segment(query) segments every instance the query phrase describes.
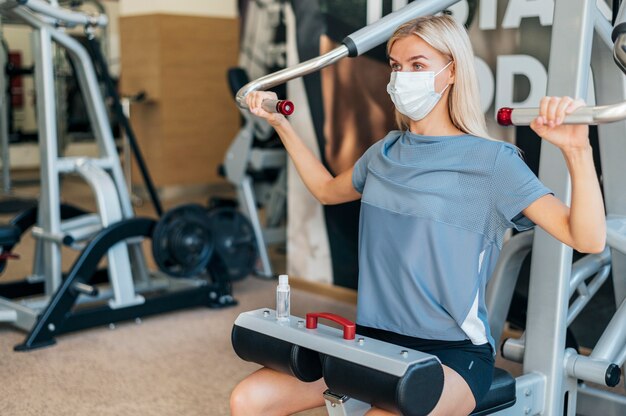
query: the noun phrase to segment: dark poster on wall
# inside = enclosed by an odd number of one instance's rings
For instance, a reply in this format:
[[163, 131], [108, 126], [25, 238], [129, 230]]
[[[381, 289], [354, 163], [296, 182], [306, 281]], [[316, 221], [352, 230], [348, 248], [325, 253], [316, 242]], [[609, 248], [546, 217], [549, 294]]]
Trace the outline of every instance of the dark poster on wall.
[[[305, 77], [304, 82], [322, 161], [334, 176], [350, 168], [369, 146], [380, 139], [395, 126], [393, 105], [386, 91], [390, 70], [387, 62], [385, 45], [381, 45], [364, 55], [356, 58], [341, 60], [336, 64]], [[295, 15], [297, 45], [300, 61], [311, 59], [327, 52], [340, 45], [343, 38], [367, 24], [367, 0], [292, 0], [291, 4]], [[325, 207], [324, 211], [331, 254], [334, 284], [356, 289], [358, 276], [357, 252], [358, 246], [358, 228], [360, 201]], [[391, 0], [382, 2], [383, 14], [391, 12]]]

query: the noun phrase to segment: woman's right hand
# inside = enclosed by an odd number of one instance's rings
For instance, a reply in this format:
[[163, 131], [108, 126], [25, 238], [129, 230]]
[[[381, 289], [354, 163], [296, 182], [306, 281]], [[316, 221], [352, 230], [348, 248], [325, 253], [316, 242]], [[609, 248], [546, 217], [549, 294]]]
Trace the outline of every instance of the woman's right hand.
[[245, 98], [246, 102], [251, 113], [268, 121], [268, 123], [274, 127], [277, 127], [286, 122], [286, 118], [280, 113], [271, 113], [264, 110], [261, 106], [263, 101], [267, 99], [277, 100], [277, 96], [274, 92], [264, 91], [254, 91], [247, 94]]

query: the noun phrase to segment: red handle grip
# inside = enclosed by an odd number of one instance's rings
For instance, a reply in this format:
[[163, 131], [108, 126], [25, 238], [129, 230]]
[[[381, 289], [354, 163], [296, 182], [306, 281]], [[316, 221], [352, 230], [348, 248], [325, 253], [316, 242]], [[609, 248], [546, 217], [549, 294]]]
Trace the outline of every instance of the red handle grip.
[[512, 108], [505, 107], [498, 109], [497, 116], [497, 122], [502, 126], [510, 126], [513, 124], [511, 119], [511, 115], [513, 110]]
[[323, 318], [335, 322], [339, 324], [343, 327], [343, 338], [347, 340], [352, 340], [355, 338], [356, 328], [355, 323], [347, 319], [336, 314], [324, 312], [319, 312], [315, 313], [306, 313], [306, 329], [313, 329], [317, 328], [318, 318]]
[[278, 113], [282, 114], [286, 116], [290, 115], [294, 112], [295, 106], [291, 101], [285, 100], [281, 100], [265, 99], [262, 103], [262, 107], [265, 111], [270, 112]]

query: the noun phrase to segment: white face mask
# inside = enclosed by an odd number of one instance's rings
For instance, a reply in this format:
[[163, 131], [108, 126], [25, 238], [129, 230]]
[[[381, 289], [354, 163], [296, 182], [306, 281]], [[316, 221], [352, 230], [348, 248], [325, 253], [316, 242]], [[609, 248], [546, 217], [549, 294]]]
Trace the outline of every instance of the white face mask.
[[451, 61], [438, 72], [430, 71], [401, 72], [397, 71], [391, 73], [390, 81], [387, 86], [387, 90], [397, 110], [402, 114], [415, 121], [419, 121], [428, 115], [440, 99], [443, 93], [449, 84], [439, 93], [435, 93], [435, 77], [439, 74], [453, 62]]

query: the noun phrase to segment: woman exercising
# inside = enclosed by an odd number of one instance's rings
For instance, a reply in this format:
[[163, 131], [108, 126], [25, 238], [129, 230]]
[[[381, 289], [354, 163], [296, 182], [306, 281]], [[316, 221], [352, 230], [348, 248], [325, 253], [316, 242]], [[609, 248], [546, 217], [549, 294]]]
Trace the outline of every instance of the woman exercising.
[[[323, 204], [336, 204], [361, 199], [359, 242], [359, 282], [356, 333], [436, 355], [443, 365], [444, 383], [442, 395], [431, 415], [469, 415], [491, 387], [494, 362], [494, 341], [490, 335], [484, 298], [486, 282], [493, 271], [507, 228], [527, 229], [537, 224], [557, 239], [581, 252], [598, 253], [604, 249], [606, 228], [603, 202], [595, 171], [587, 126], [561, 125], [565, 116], [584, 104], [571, 98], [543, 97], [539, 116], [530, 124], [534, 132], [561, 150], [571, 175], [572, 189], [571, 207], [567, 207], [542, 184], [521, 159], [517, 147], [488, 137], [480, 103], [471, 45], [465, 29], [449, 16], [421, 17], [399, 27], [387, 43], [391, 75], [387, 90], [396, 108], [399, 128], [370, 147], [351, 169], [333, 177], [304, 144], [285, 117], [261, 110], [262, 101], [276, 96], [267, 92], [250, 93], [246, 99], [252, 113], [267, 120], [276, 129], [308, 190]], [[324, 379], [309, 384], [264, 367], [246, 378], [232, 391], [231, 408], [233, 415], [285, 415], [323, 405]], [[368, 415], [387, 415], [385, 410], [372, 408]]]

